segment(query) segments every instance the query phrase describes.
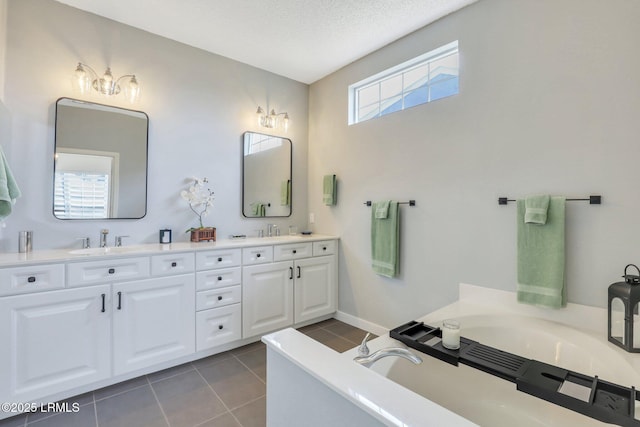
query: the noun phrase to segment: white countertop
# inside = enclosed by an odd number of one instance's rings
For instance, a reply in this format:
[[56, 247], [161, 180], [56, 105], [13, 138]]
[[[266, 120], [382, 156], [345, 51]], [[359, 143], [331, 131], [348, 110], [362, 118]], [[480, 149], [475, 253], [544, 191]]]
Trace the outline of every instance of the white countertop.
[[289, 235], [273, 237], [256, 238], [223, 239], [213, 242], [182, 242], [167, 244], [156, 243], [125, 246], [102, 250], [98, 248], [92, 249], [93, 253], [78, 253], [79, 249], [75, 248], [47, 250], [37, 250], [27, 253], [0, 253], [0, 267], [18, 266], [39, 263], [91, 260], [108, 257], [128, 257], [142, 255], [164, 254], [170, 252], [178, 252], [199, 251], [219, 249], [251, 247], [281, 244], [290, 244], [338, 239], [336, 236], [317, 234], [310, 235]]

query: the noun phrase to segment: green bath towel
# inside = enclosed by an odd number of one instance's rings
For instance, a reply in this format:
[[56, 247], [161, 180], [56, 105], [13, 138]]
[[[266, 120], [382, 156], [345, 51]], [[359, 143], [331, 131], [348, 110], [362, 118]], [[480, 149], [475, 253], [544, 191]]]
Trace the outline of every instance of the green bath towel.
[[553, 196], [550, 200], [547, 215], [546, 224], [525, 223], [525, 217], [526, 205], [524, 200], [517, 200], [517, 259], [518, 281], [517, 298], [518, 302], [553, 308], [560, 308], [566, 306], [566, 292], [564, 284], [565, 254], [565, 198]]
[[[397, 202], [376, 202], [372, 204], [371, 227], [371, 237], [372, 267], [375, 273], [388, 277], [396, 277], [399, 273], [399, 241], [400, 237], [399, 218], [399, 206]], [[386, 218], [376, 218], [377, 209], [388, 205], [388, 213]]]
[[5, 218], [11, 214], [12, 210], [12, 206], [17, 198], [21, 196], [21, 193], [17, 184], [12, 174], [2, 148], [0, 146], [0, 220]]
[[337, 181], [335, 175], [325, 175], [323, 178], [323, 204], [330, 206], [336, 205], [337, 201]]

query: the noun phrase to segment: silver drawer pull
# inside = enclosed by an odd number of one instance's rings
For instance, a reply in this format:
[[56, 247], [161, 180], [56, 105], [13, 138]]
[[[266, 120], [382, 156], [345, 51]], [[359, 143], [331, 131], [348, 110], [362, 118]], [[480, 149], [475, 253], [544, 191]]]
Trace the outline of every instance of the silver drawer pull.
[[109, 268], [108, 270], [108, 274], [114, 274], [115, 272], [115, 268]]
[[28, 283], [32, 283], [36, 282], [36, 278], [35, 276], [32, 276], [28, 277], [27, 281]]
[[177, 266], [177, 262], [172, 262], [171, 265], [171, 267], [176, 267]]
[[222, 276], [218, 276], [217, 280], [220, 281], [224, 280], [223, 279]]

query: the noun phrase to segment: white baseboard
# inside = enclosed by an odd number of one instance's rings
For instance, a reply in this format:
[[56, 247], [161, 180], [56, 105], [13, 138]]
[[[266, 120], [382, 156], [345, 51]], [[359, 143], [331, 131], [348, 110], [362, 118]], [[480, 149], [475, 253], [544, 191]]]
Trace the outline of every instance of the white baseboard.
[[350, 325], [373, 333], [379, 336], [385, 335], [388, 333], [389, 329], [374, 323], [340, 311], [337, 311], [334, 316], [334, 318]]

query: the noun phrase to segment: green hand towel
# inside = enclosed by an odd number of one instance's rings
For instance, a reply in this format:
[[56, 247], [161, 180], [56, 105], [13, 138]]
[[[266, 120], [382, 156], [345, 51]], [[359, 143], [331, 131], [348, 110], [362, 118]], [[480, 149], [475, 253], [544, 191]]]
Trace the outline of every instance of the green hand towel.
[[524, 222], [526, 223], [539, 224], [544, 225], [547, 220], [548, 209], [550, 197], [549, 195], [540, 195], [536, 196], [530, 196], [525, 199], [525, 209]]
[[[399, 241], [400, 237], [399, 218], [399, 206], [397, 202], [390, 202], [386, 201], [373, 203], [372, 207], [371, 226], [371, 239], [372, 267], [375, 273], [388, 277], [396, 277], [399, 273]], [[376, 217], [376, 210], [379, 206], [388, 204], [388, 213], [387, 218], [381, 219]]]
[[255, 216], [260, 217], [264, 217], [266, 214], [266, 209], [264, 204], [258, 202], [251, 204], [252, 208], [252, 214]]
[[376, 219], [383, 219], [388, 218], [389, 210], [389, 208], [391, 201], [382, 201], [382, 202], [375, 203], [377, 204], [373, 207], [374, 213], [374, 215]]
[[524, 223], [526, 204], [524, 200], [517, 200], [517, 259], [518, 281], [517, 298], [519, 302], [523, 303], [554, 308], [560, 308], [566, 306], [566, 292], [564, 284], [565, 254], [565, 197], [550, 197], [546, 225]]
[[286, 180], [281, 182], [281, 206], [286, 206], [290, 205], [291, 201], [291, 189], [290, 180]]
[[11, 214], [12, 210], [12, 206], [17, 198], [21, 196], [21, 192], [13, 176], [3, 151], [0, 146], [0, 219], [5, 218]]
[[329, 206], [336, 205], [337, 201], [337, 181], [335, 175], [325, 175], [323, 178], [323, 203]]

